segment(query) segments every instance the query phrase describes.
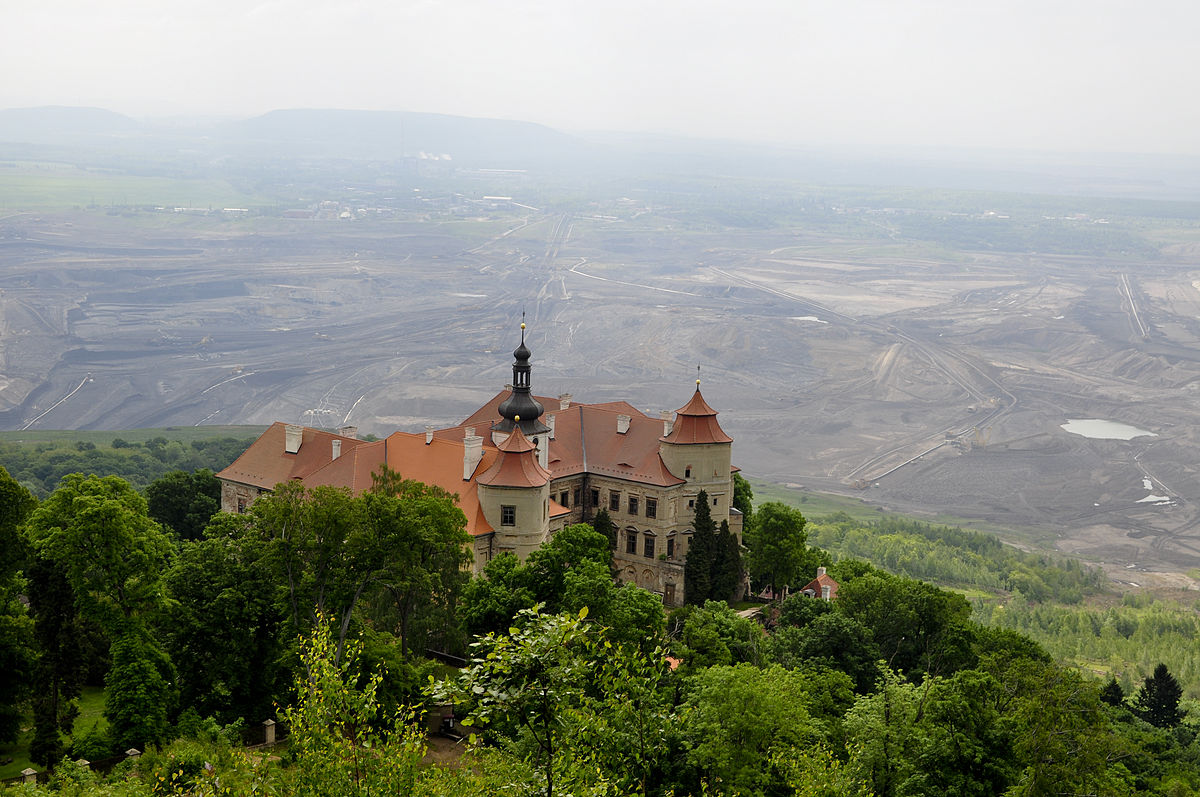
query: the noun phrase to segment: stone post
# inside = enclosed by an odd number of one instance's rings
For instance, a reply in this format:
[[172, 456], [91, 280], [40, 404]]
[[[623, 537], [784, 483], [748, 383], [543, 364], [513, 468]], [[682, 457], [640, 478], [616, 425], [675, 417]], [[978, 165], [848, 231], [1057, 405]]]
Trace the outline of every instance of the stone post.
[[27, 768], [22, 770], [21, 774], [23, 778], [23, 783], [30, 784], [36, 784], [37, 778], [37, 771], [31, 768]]
[[79, 766], [84, 769], [90, 769], [90, 764], [91, 762], [85, 759], [81, 758], [74, 762]]
[[263, 722], [265, 733], [265, 745], [274, 745], [276, 738], [275, 726], [276, 724], [273, 719], [268, 719]]
[[135, 761], [139, 759], [142, 753], [143, 752], [135, 748], [131, 748], [124, 752], [127, 757], [128, 758]]

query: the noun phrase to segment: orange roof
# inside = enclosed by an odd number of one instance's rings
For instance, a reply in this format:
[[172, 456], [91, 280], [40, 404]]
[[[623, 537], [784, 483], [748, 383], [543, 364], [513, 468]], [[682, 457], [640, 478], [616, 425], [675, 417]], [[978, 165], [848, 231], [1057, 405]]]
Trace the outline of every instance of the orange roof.
[[286, 424], [277, 421], [269, 427], [251, 446], [228, 467], [216, 475], [220, 478], [265, 489], [272, 489], [276, 484], [294, 479], [301, 479], [332, 461], [332, 441], [341, 440], [341, 452], [344, 457], [355, 448], [367, 442], [307, 427], [302, 430], [301, 445], [296, 453], [285, 452]]
[[[572, 402], [567, 409], [557, 409], [560, 405], [558, 398], [534, 397], [548, 408], [541, 420], [549, 425], [549, 417], [554, 416], [554, 438], [549, 442], [548, 463], [551, 479], [586, 473], [601, 474], [657, 486], [668, 486], [685, 483], [667, 469], [659, 454], [659, 443], [663, 429], [663, 421], [646, 415], [625, 401], [585, 404]], [[464, 427], [475, 427], [478, 434], [486, 436], [493, 423], [501, 419], [497, 407], [510, 394], [503, 390], [458, 426], [434, 432], [435, 438], [458, 439], [462, 437]], [[622, 434], [617, 431], [617, 415], [627, 415], [630, 419], [628, 430]]]
[[692, 397], [685, 406], [676, 411], [677, 417], [671, 433], [661, 439], [666, 442], [676, 444], [732, 443], [732, 439], [723, 432], [716, 419], [717, 412], [704, 401], [697, 381], [697, 387]]
[[838, 582], [825, 573], [820, 573], [819, 575], [802, 588], [801, 592], [811, 591], [816, 596], [822, 596], [822, 587], [826, 586], [830, 586], [830, 598], [835, 598], [839, 588]]
[[[372, 474], [385, 464], [402, 476], [440, 487], [457, 496], [457, 502], [467, 519], [467, 531], [473, 536], [493, 532], [480, 507], [474, 480], [463, 480], [464, 450], [463, 442], [435, 439], [426, 446], [425, 436], [396, 432], [383, 441], [366, 442], [304, 427], [301, 447], [296, 454], [284, 453], [284, 423], [275, 423], [230, 466], [217, 475], [221, 478], [270, 490], [278, 483], [299, 478], [307, 488], [323, 485], [347, 487], [356, 495], [372, 487]], [[490, 467], [498, 457], [497, 449], [485, 444], [475, 474]], [[332, 439], [342, 439], [342, 455], [336, 459], [332, 458]]]
[[541, 487], [550, 481], [550, 473], [539, 465], [536, 457], [534, 444], [526, 438], [519, 426], [514, 426], [510, 436], [499, 445], [499, 454], [490, 468], [475, 479], [478, 483], [493, 487], [513, 487], [518, 488]]

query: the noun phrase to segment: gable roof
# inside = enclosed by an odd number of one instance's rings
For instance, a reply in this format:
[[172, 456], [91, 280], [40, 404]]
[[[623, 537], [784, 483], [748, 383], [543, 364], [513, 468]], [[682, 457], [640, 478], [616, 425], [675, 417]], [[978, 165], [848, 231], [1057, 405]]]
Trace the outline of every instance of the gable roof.
[[[465, 450], [462, 442], [436, 439], [426, 444], [424, 435], [395, 432], [385, 440], [367, 442], [305, 427], [300, 448], [294, 455], [284, 452], [285, 424], [275, 423], [230, 466], [217, 474], [219, 478], [268, 490], [283, 482], [298, 479], [307, 487], [326, 485], [349, 488], [356, 495], [372, 487], [372, 474], [385, 464], [402, 476], [440, 487], [457, 496], [457, 502], [467, 519], [467, 532], [473, 536], [493, 532], [479, 505], [475, 479], [463, 480]], [[479, 473], [491, 466], [498, 456], [496, 448], [485, 445], [474, 473]], [[332, 439], [343, 440], [341, 457], [332, 458]]]
[[303, 426], [301, 444], [295, 453], [285, 452], [286, 430], [287, 424], [276, 422], [269, 427], [250, 447], [229, 466], [216, 475], [220, 478], [264, 489], [272, 489], [276, 484], [295, 479], [303, 479], [332, 460], [332, 441], [341, 441], [341, 452], [344, 457], [355, 448], [368, 442]]

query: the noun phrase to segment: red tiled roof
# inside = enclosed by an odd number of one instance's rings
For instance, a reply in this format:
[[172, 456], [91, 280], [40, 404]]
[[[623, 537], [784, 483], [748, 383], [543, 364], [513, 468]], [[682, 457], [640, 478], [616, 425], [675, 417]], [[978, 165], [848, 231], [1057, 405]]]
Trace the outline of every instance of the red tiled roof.
[[838, 582], [824, 572], [803, 587], [801, 592], [811, 591], [817, 597], [822, 597], [822, 587], [826, 586], [830, 586], [830, 598], [835, 598], [839, 588]]
[[663, 438], [665, 442], [679, 444], [731, 443], [732, 439], [723, 432], [716, 419], [717, 412], [704, 401], [697, 382], [696, 391], [686, 405], [678, 410], [676, 420], [671, 433]]
[[269, 427], [251, 446], [228, 467], [216, 475], [220, 478], [269, 490], [279, 483], [295, 479], [303, 479], [332, 460], [332, 441], [340, 440], [342, 456], [346, 456], [355, 448], [367, 442], [315, 429], [303, 427], [300, 449], [295, 453], [285, 452], [286, 424], [277, 421]]
[[[285, 424], [275, 423], [229, 467], [216, 475], [220, 478], [269, 490], [281, 482], [299, 478], [308, 488], [323, 485], [347, 487], [356, 495], [372, 487], [372, 474], [385, 464], [402, 476], [438, 486], [457, 496], [459, 505], [467, 519], [467, 531], [474, 536], [494, 531], [481, 512], [474, 480], [463, 480], [464, 450], [462, 442], [435, 439], [426, 446], [424, 435], [396, 432], [383, 441], [368, 442], [304, 427], [301, 447], [296, 454], [284, 453]], [[485, 444], [476, 472], [489, 468], [498, 457], [497, 449]], [[342, 454], [336, 459], [332, 458], [332, 439], [342, 439]]]
[[519, 488], [540, 487], [550, 482], [550, 473], [537, 462], [534, 444], [526, 438], [519, 426], [514, 426], [510, 436], [500, 444], [498, 456], [490, 468], [476, 478], [478, 483], [493, 487], [514, 487]]

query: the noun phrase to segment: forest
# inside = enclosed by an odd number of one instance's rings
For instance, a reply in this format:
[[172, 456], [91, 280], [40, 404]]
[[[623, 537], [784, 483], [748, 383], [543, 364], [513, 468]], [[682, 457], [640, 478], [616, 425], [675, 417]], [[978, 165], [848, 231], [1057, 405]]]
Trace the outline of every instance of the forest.
[[[501, 553], [470, 577], [465, 519], [451, 495], [384, 469], [365, 493], [283, 484], [239, 515], [216, 513], [215, 480], [209, 470], [168, 472], [138, 489], [119, 476], [68, 474], [42, 499], [0, 468], [0, 746], [5, 774], [50, 769], [41, 782], [6, 787], [26, 795], [250, 794], [875, 795], [1197, 794], [1200, 789], [1200, 710], [1177, 672], [1193, 664], [1167, 657], [1148, 668], [1098, 677], [1034, 638], [1061, 633], [1063, 639], [1140, 639], [1195, 630], [1153, 603], [1090, 608], [1106, 587], [1095, 573], [1073, 562], [1017, 551], [976, 533], [891, 518], [869, 525], [837, 516], [810, 522], [796, 509], [773, 501], [757, 506], [740, 478], [736, 500], [748, 517], [744, 549], [733, 551], [704, 509], [693, 519], [694, 536], [708, 540], [686, 574], [689, 605], [666, 613], [658, 596], [612, 579], [610, 535], [603, 519], [565, 528], [523, 562]], [[804, 585], [823, 566], [840, 586], [830, 602], [796, 593], [774, 604], [735, 603], [729, 568], [745, 569], [755, 588]], [[244, 731], [267, 717], [277, 721], [287, 743], [268, 751], [242, 749]], [[79, 722], [81, 696], [101, 692], [103, 712], [89, 724]], [[425, 733], [451, 710], [459, 745]], [[73, 763], [126, 758], [109, 769]]]

